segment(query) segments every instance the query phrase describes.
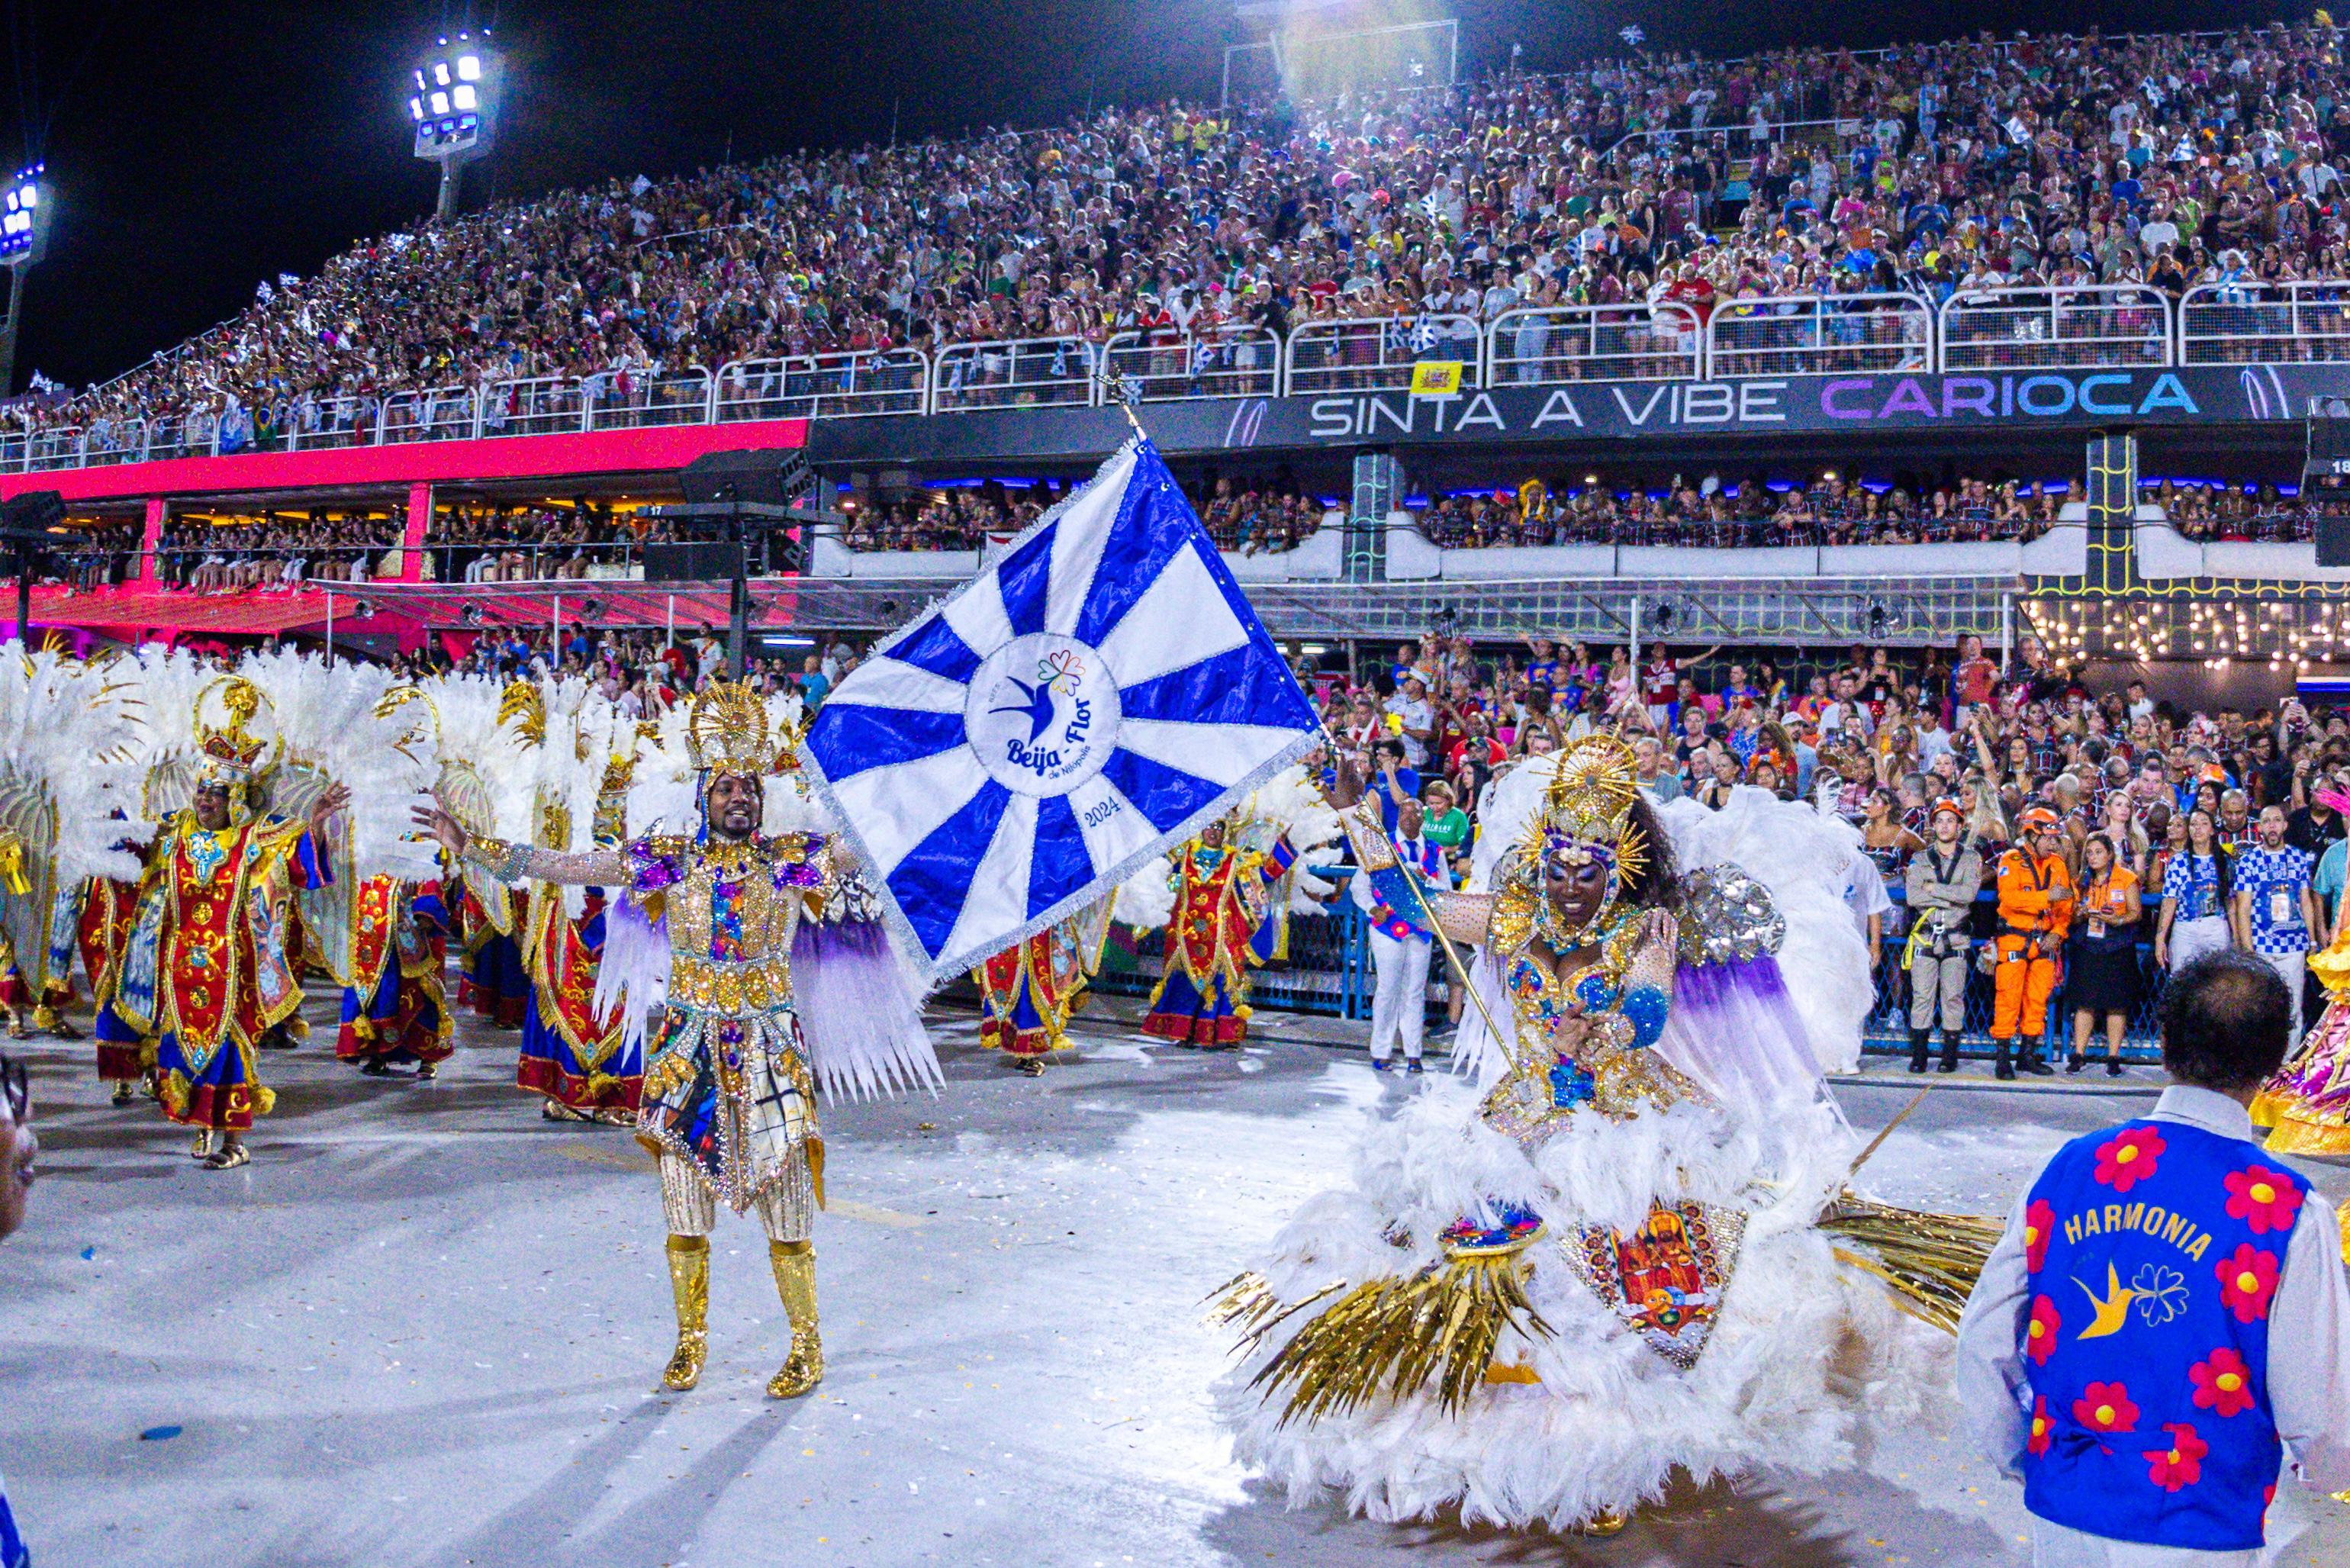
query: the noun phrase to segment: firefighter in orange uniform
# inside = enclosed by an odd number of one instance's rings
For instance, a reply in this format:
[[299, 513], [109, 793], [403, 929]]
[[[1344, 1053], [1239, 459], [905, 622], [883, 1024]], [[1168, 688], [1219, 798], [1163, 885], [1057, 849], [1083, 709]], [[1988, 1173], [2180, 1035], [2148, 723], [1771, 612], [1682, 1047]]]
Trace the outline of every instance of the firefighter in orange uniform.
[[1997, 1077], [2012, 1080], [2018, 1069], [2039, 1076], [2054, 1071], [2040, 1056], [2050, 999], [2059, 980], [2060, 959], [2073, 912], [2075, 896], [2069, 869], [2058, 851], [2062, 827], [2055, 812], [2036, 805], [2022, 814], [2018, 843], [2000, 857], [1995, 870], [2000, 929], [1995, 944], [1993, 1035]]

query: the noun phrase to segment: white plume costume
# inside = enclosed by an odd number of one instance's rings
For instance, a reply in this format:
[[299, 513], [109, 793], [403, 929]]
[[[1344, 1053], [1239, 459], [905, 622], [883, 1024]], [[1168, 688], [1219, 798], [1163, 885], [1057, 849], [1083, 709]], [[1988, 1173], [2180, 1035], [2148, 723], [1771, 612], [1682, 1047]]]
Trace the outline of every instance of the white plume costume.
[[[1856, 1049], [1868, 974], [1854, 926], [1823, 874], [1844, 864], [1821, 847], [1844, 831], [1757, 791], [1741, 791], [1721, 815], [1693, 807], [1652, 815], [1669, 845], [1648, 844], [1625, 747], [1589, 740], [1507, 776], [1490, 797], [1472, 882], [1485, 896], [1437, 896], [1448, 929], [1477, 921], [1479, 997], [1509, 1040], [1471, 1043], [1482, 1083], [1436, 1085], [1364, 1138], [1348, 1183], [1308, 1200], [1224, 1298], [1224, 1314], [1244, 1329], [1243, 1361], [1217, 1396], [1239, 1453], [1303, 1504], [1330, 1490], [1368, 1518], [1400, 1521], [1457, 1511], [1464, 1523], [1574, 1528], [1607, 1521], [1659, 1497], [1678, 1470], [1700, 1482], [1766, 1466], [1816, 1472], [1848, 1465], [1863, 1413], [1898, 1417], [1931, 1383], [1935, 1335], [1900, 1312], [1955, 1322], [1948, 1288], [1886, 1288], [1843, 1261], [1836, 1242], [1876, 1247], [1886, 1211], [1844, 1192], [1856, 1142], [1821, 1083], [1821, 1065]], [[1584, 925], [1562, 927], [1544, 879], [1605, 867], [1607, 896]], [[1366, 876], [1396, 875], [1374, 812], [1348, 826]], [[1991, 1239], [1968, 1223], [1919, 1216], [1913, 1229], [1962, 1251]], [[1804, 995], [1791, 996], [1781, 969], [1801, 963]], [[1898, 1245], [1870, 1261], [1901, 1276]], [[1589, 954], [1580, 970], [1542, 952]]]
[[126, 678], [120, 660], [88, 662], [47, 648], [28, 651], [15, 639], [0, 647], [0, 919], [28, 1002], [44, 1020], [68, 994], [83, 890], [89, 877], [136, 880], [140, 860], [120, 846], [151, 837], [151, 827], [127, 820], [136, 815], [140, 712], [135, 681]]

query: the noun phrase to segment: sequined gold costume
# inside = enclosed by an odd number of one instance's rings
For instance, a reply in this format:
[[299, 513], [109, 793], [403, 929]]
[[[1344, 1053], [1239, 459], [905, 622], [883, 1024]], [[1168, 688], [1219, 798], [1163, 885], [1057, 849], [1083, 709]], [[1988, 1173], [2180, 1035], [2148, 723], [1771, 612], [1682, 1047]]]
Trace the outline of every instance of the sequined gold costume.
[[793, 1329], [792, 1353], [767, 1392], [790, 1398], [815, 1387], [824, 1369], [814, 1292], [813, 1219], [823, 1199], [823, 1161], [808, 1046], [795, 1008], [791, 957], [797, 927], [837, 889], [845, 866], [825, 836], [803, 832], [732, 838], [707, 824], [708, 791], [719, 777], [757, 782], [793, 763], [788, 737], [773, 738], [762, 700], [744, 687], [718, 684], [696, 697], [688, 735], [706, 821], [694, 836], [641, 836], [616, 848], [568, 854], [472, 837], [461, 853], [500, 880], [600, 886], [623, 895], [608, 910], [604, 967], [624, 972], [650, 961], [665, 972], [665, 1006], [646, 1061], [638, 1138], [658, 1157], [680, 1339], [663, 1379], [674, 1389], [697, 1383], [706, 1350], [708, 1238], [720, 1200], [739, 1214], [756, 1210], [769, 1237], [772, 1268]]

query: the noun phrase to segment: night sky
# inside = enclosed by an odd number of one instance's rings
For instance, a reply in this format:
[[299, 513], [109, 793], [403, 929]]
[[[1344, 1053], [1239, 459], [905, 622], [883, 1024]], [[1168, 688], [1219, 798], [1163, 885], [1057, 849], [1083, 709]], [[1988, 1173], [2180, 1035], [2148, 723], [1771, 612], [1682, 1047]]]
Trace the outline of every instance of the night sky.
[[[76, 384], [109, 376], [243, 308], [259, 280], [286, 270], [306, 275], [356, 239], [405, 226], [432, 208], [435, 170], [410, 153], [404, 86], [414, 55], [465, 8], [415, 0], [304, 0], [304, 4], [140, 4], [130, 0], [10, 0], [16, 113], [0, 88], [0, 162], [22, 147], [47, 161], [57, 200], [50, 253], [30, 279], [19, 367]], [[1213, 96], [1232, 16], [1230, 0], [845, 0], [827, 5], [667, 0], [604, 5], [544, 0], [484, 0], [473, 17], [493, 21], [511, 83], [498, 151], [468, 171], [468, 197], [526, 196], [619, 173], [660, 175], [736, 157], [888, 138], [894, 100], [903, 137], [1059, 119], [1094, 100]], [[2308, 5], [1862, 5], [1833, 0], [1800, 8], [1709, 0], [1583, 5], [1468, 0], [1461, 5], [1464, 71], [1524, 44], [1527, 68], [1555, 68], [1617, 49], [1617, 29], [1637, 22], [1653, 48], [1696, 47], [1721, 57], [1787, 43], [1878, 43], [1981, 27], [2206, 27], [2309, 15]]]

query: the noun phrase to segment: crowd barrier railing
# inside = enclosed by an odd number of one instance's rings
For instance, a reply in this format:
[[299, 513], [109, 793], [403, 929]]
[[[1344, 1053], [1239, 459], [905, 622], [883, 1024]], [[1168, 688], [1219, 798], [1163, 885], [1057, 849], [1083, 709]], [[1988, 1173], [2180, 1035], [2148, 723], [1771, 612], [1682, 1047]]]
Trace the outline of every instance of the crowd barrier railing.
[[1415, 366], [1424, 361], [1459, 361], [1464, 364], [1463, 385], [1482, 386], [1485, 335], [1474, 317], [1463, 314], [1305, 321], [1295, 326], [1285, 344], [1284, 379], [1288, 395], [1299, 396], [1353, 391], [1395, 391], [1409, 389]]
[[208, 455], [782, 419], [940, 414], [1017, 408], [1099, 406], [1125, 387], [1145, 401], [1406, 391], [1419, 363], [1459, 360], [1469, 388], [1835, 374], [2159, 368], [2222, 363], [2350, 363], [2350, 280], [2199, 284], [2177, 302], [2144, 284], [1963, 289], [1939, 305], [1908, 292], [1758, 296], [1721, 300], [1708, 312], [1678, 301], [1510, 308], [1486, 323], [1464, 313], [1301, 321], [1287, 336], [1240, 322], [1187, 335], [1122, 332], [1102, 342], [1056, 336], [746, 359], [664, 372], [608, 371], [590, 378], [540, 377], [375, 394], [354, 394], [0, 431], [0, 475]]
[[1261, 327], [1243, 325], [1216, 327], [1204, 335], [1122, 333], [1108, 338], [1102, 350], [1110, 379], [1132, 384], [1141, 401], [1158, 401], [1197, 398], [1220, 399], [1276, 396], [1280, 389], [1284, 344], [1279, 335]]
[[1098, 397], [1093, 376], [1097, 350], [1079, 337], [1063, 337], [952, 343], [940, 348], [931, 375], [931, 413], [1014, 408], [1092, 405]]
[[914, 348], [838, 352], [731, 361], [719, 369], [712, 389], [711, 422], [799, 418], [845, 418], [888, 414], [920, 414], [930, 412], [931, 356]]
[[2328, 363], [2350, 361], [2350, 281], [2306, 280], [2279, 283], [2205, 283], [2187, 289], [2178, 307], [2178, 363], [2186, 365], [2225, 363]]
[[1943, 302], [1940, 310], [1940, 367], [1943, 371], [2026, 369], [2144, 369], [2171, 366], [2177, 360], [2170, 300], [2158, 290], [2141, 285], [2079, 286], [1960, 290]]
[[1902, 291], [1728, 299], [1714, 306], [1705, 330], [1705, 374], [1709, 378], [1930, 371], [1934, 366], [1934, 309], [1924, 297]]
[[1495, 387], [1547, 385], [1594, 380], [1674, 380], [1700, 379], [1703, 366], [1703, 327], [1695, 310], [1676, 301], [1587, 306], [1523, 307], [1497, 315], [1487, 332], [1488, 384]]

